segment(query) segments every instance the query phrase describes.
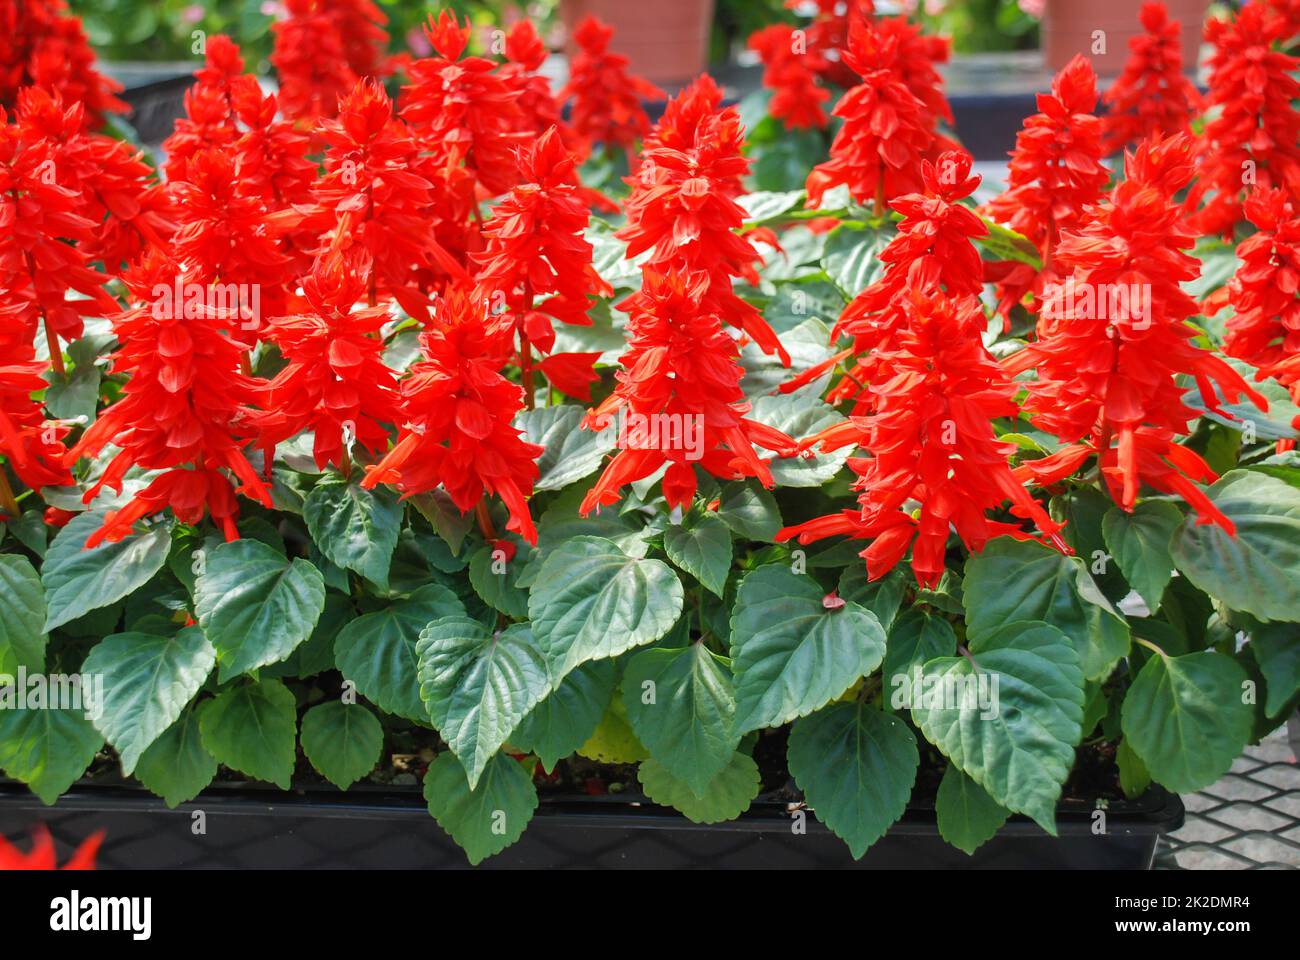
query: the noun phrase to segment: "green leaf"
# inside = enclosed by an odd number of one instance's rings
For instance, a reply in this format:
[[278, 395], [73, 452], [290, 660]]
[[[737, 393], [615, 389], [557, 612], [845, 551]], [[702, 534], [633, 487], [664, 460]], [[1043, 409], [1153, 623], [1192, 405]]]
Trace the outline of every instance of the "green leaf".
[[216, 546], [207, 556], [202, 573], [195, 579], [195, 610], [199, 623], [217, 651], [220, 682], [288, 658], [311, 634], [324, 607], [326, 588], [321, 573], [307, 561], [298, 557], [291, 561], [269, 546], [256, 540], [240, 540]]
[[1231, 658], [1213, 650], [1174, 657], [1158, 655], [1149, 658], [1126, 693], [1121, 712], [1121, 727], [1125, 739], [1155, 780], [1174, 792], [1187, 793], [1207, 787], [1224, 775], [1249, 741], [1252, 728], [1252, 710], [1243, 701], [1243, 685], [1249, 680], [1245, 671]]
[[745, 210], [747, 225], [758, 225], [770, 220], [779, 220], [782, 214], [802, 208], [805, 193], [801, 190], [779, 192], [757, 191], [740, 197], [737, 201]]
[[550, 691], [551, 683], [545, 659], [534, 643], [528, 625], [517, 624], [494, 634], [477, 621], [462, 616], [439, 619], [424, 628], [417, 645], [419, 692], [436, 729], [464, 766], [472, 789], [485, 768], [523, 719]]
[[538, 459], [539, 478], [534, 485], [536, 491], [557, 490], [588, 476], [599, 468], [606, 454], [614, 449], [618, 431], [610, 428], [599, 432], [579, 427], [587, 411], [582, 407], [574, 405], [559, 405], [521, 411], [514, 424], [524, 431], [526, 441], [542, 446], [545, 450]]
[[554, 690], [529, 713], [510, 737], [510, 741], [517, 749], [535, 754], [549, 774], [559, 760], [569, 756], [587, 743], [595, 732], [612, 698], [617, 681], [614, 659], [588, 662], [568, 673]]
[[1064, 555], [1035, 542], [1000, 538], [989, 543], [982, 552], [966, 563], [963, 598], [968, 630], [972, 637], [989, 635], [1009, 623], [1020, 621], [1040, 621], [1056, 627], [1073, 641], [1078, 651], [1086, 679], [1105, 679], [1118, 660], [1127, 654], [1130, 642], [1128, 625], [1105, 599], [1080, 559]]
[[[911, 691], [910, 705], [914, 721], [930, 742], [989, 793], [996, 803], [1029, 816], [1055, 836], [1055, 808], [1062, 786], [1074, 763], [1074, 748], [1080, 739], [1084, 700], [1083, 679], [1076, 649], [1060, 631], [1044, 623], [1013, 622], [971, 641], [971, 657], [939, 658], [925, 664], [923, 689]], [[982, 690], [976, 686], [986, 674]]]
[[893, 227], [875, 228], [856, 223], [843, 223], [833, 229], [828, 236], [822, 262], [825, 271], [847, 297], [851, 299], [863, 291], [883, 273], [885, 265], [880, 259], [880, 254], [897, 233]]
[[473, 519], [471, 515], [460, 511], [443, 488], [438, 488], [432, 491], [415, 495], [409, 498], [409, 502], [430, 524], [435, 532], [445, 541], [453, 555], [457, 555], [469, 530], [473, 527]]
[[335, 660], [344, 677], [354, 683], [359, 692], [386, 712], [423, 724], [429, 723], [427, 711], [420, 697], [416, 648], [420, 633], [428, 624], [443, 617], [464, 616], [465, 610], [461, 601], [449, 589], [438, 584], [430, 584], [417, 590], [408, 598], [390, 601], [383, 609], [357, 618], [342, 628], [335, 641]]
[[885, 651], [885, 634], [874, 614], [848, 601], [840, 609], [829, 609], [823, 604], [824, 590], [812, 579], [792, 573], [785, 565], [766, 565], [748, 574], [740, 585], [731, 620], [731, 653], [736, 686], [736, 731], [741, 734], [764, 727], [777, 726], [811, 713], [842, 694], [854, 683], [881, 664]]
[[611, 541], [582, 535], [564, 543], [549, 554], [530, 593], [529, 610], [535, 636], [552, 667], [552, 677], [560, 678], [585, 661], [611, 657], [659, 639], [675, 625], [683, 606], [683, 586], [669, 567], [660, 561], [632, 558]]
[[1277, 716], [1300, 688], [1300, 623], [1270, 623], [1251, 626], [1249, 647], [1266, 681], [1265, 713], [1271, 717]]
[[1300, 614], [1300, 490], [1274, 477], [1251, 471], [1233, 470], [1206, 491], [1212, 503], [1237, 526], [1233, 537], [1216, 524], [1200, 524], [1190, 517], [1177, 529], [1172, 542], [1173, 561], [1192, 583], [1231, 608], [1250, 613], [1264, 620], [1294, 621]]
[[343, 791], [371, 772], [379, 761], [383, 743], [383, 729], [377, 718], [366, 706], [334, 700], [317, 705], [303, 715], [301, 727], [301, 741], [303, 752], [316, 770]]
[[38, 672], [44, 669], [47, 637], [44, 627], [46, 618], [44, 589], [35, 568], [25, 557], [14, 555], [0, 555], [0, 675], [16, 673], [20, 665], [29, 671]]
[[98, 729], [120, 754], [123, 773], [130, 776], [144, 751], [174, 723], [211, 673], [216, 657], [213, 646], [198, 627], [188, 627], [170, 636], [141, 633], [125, 633], [107, 637], [90, 651], [82, 667], [84, 673], [103, 677], [103, 705], [93, 720]]
[[664, 546], [670, 561], [694, 577], [709, 590], [719, 597], [723, 595], [732, 560], [732, 539], [727, 524], [712, 513], [706, 513], [696, 519], [688, 519], [679, 524], [670, 525], [664, 532]]
[[787, 759], [790, 771], [818, 818], [847, 844], [856, 860], [905, 812], [920, 761], [915, 737], [902, 720], [860, 702], [835, 704], [797, 721], [790, 731]]
[[896, 567], [878, 580], [868, 580], [865, 567], [859, 560], [842, 570], [838, 584], [837, 593], [842, 599], [855, 603], [873, 613], [886, 631], [890, 630], [901, 608], [905, 593], [912, 582], [911, 574], [903, 567]]
[[512, 535], [516, 548], [515, 556], [507, 561], [504, 553], [490, 543], [481, 544], [469, 557], [469, 579], [475, 591], [482, 600], [494, 609], [513, 618], [523, 618], [528, 616], [528, 592], [519, 586], [518, 581], [534, 552], [527, 543]]
[[86, 770], [103, 744], [103, 739], [82, 710], [62, 709], [16, 709], [9, 707], [0, 711], [0, 767], [7, 775], [28, 785], [46, 806], [53, 805]]
[[430, 813], [466, 854], [470, 864], [475, 865], [518, 841], [538, 805], [537, 793], [531, 778], [520, 763], [502, 754], [495, 755], [487, 765], [475, 788], [470, 788], [465, 771], [453, 753], [443, 752], [431, 764], [424, 780], [424, 794]]
[[316, 485], [308, 496], [304, 505], [304, 517], [312, 539], [326, 557], [338, 566], [355, 571], [381, 588], [387, 589], [389, 568], [400, 531], [403, 507], [392, 492], [386, 489], [370, 491], [338, 478], [326, 478]]
[[761, 542], [773, 542], [783, 524], [776, 500], [755, 481], [728, 484], [724, 487], [716, 513], [738, 536]]
[[653, 759], [643, 760], [638, 769], [638, 778], [647, 797], [657, 804], [674, 808], [694, 823], [717, 823], [734, 819], [744, 812], [758, 793], [760, 785], [759, 769], [753, 759], [744, 753], [738, 751], [733, 753], [726, 767], [708, 783], [702, 795], [697, 795], [687, 782], [675, 776], [657, 761]]
[[1147, 500], [1136, 505], [1131, 514], [1117, 507], [1109, 509], [1102, 520], [1102, 530], [1107, 550], [1114, 558], [1126, 580], [1140, 595], [1151, 613], [1157, 610], [1165, 588], [1172, 576], [1174, 564], [1170, 551], [1170, 542], [1176, 529], [1183, 519], [1183, 513], [1173, 504], [1167, 501]]
[[653, 757], [675, 777], [685, 782], [701, 798], [710, 782], [728, 765], [741, 737], [732, 730], [735, 704], [730, 674], [701, 642], [682, 649], [649, 649], [630, 658], [622, 680], [624, 702], [631, 727]]
[[142, 533], [133, 535], [115, 543], [104, 543], [92, 550], [85, 550], [85, 542], [104, 522], [104, 514], [97, 510], [77, 515], [62, 529], [49, 546], [42, 571], [42, 578], [48, 607], [45, 627], [48, 631], [76, 619], [88, 612], [117, 602], [145, 584], [163, 567], [170, 548], [170, 523], [157, 523]]
[[1010, 816], [1010, 811], [996, 803], [983, 788], [953, 764], [948, 764], [937, 792], [935, 804], [938, 830], [945, 841], [969, 855], [994, 836]]
[[637, 738], [628, 721], [625, 704], [621, 696], [613, 696], [610, 701], [594, 732], [577, 751], [579, 755], [602, 763], [623, 764], [640, 762], [649, 758], [649, 752]]
[[256, 779], [274, 783], [282, 789], [289, 790], [295, 761], [296, 703], [293, 693], [278, 680], [267, 679], [260, 682], [244, 682], [221, 693], [217, 697], [202, 704], [199, 711], [199, 721], [203, 745], [220, 763]]
[[901, 616], [889, 631], [882, 671], [883, 683], [890, 688], [898, 678], [909, 678], [915, 668], [920, 668], [931, 659], [954, 656], [957, 646], [957, 638], [950, 623], [941, 617], [933, 615], [922, 609], [914, 607]]
[[192, 704], [183, 711], [181, 717], [142, 754], [135, 770], [135, 777], [150, 791], [161, 797], [169, 808], [173, 808], [194, 798], [213, 781], [218, 768], [217, 760], [203, 745], [200, 731], [197, 707]]
[[335, 667], [334, 650], [337, 635], [345, 625], [355, 619], [356, 614], [350, 599], [333, 592], [327, 592], [322, 612], [308, 640], [298, 646], [286, 660], [269, 666], [262, 672], [261, 676], [309, 678]]
[[989, 253], [990, 259], [1025, 263], [1039, 270], [1042, 266], [1040, 255], [1035, 245], [1021, 234], [987, 218], [981, 218], [988, 231], [984, 236], [975, 238], [975, 242], [982, 252]]
[[[775, 395], [754, 398], [750, 418], [798, 439], [812, 436], [845, 420], [834, 408], [813, 396], [797, 394]], [[770, 469], [776, 484], [785, 487], [819, 487], [834, 478], [854, 451], [853, 446], [847, 445], [829, 453], [821, 451], [820, 446], [810, 450], [808, 455], [770, 460]]]
[[1150, 774], [1141, 760], [1133, 750], [1127, 739], [1122, 739], [1116, 750], [1116, 763], [1118, 768], [1120, 784], [1125, 796], [1131, 799], [1138, 797], [1148, 788], [1151, 782]]

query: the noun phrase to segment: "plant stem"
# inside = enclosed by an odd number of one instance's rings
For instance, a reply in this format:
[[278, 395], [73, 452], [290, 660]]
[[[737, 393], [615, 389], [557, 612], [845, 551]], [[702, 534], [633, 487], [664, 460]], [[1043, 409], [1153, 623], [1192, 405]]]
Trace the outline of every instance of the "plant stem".
[[21, 515], [21, 510], [15, 498], [3, 468], [0, 468], [0, 510], [10, 519], [15, 519]]
[[486, 540], [494, 540], [498, 538], [489, 513], [487, 508], [486, 497], [480, 499], [476, 506], [476, 516], [481, 531]]
[[1142, 645], [1148, 648], [1163, 658], [1167, 658], [1168, 655], [1156, 644], [1140, 637], [1134, 636], [1133, 640]]
[[66, 375], [66, 370], [57, 333], [52, 330], [47, 321], [45, 325], [45, 331], [49, 349], [50, 359], [53, 368], [59, 375]]
[[[526, 409], [531, 411], [535, 408], [534, 382], [530, 341], [521, 321], [519, 328], [521, 378], [525, 396]], [[523, 306], [524, 320], [533, 308], [534, 295], [529, 282], [525, 280]]]

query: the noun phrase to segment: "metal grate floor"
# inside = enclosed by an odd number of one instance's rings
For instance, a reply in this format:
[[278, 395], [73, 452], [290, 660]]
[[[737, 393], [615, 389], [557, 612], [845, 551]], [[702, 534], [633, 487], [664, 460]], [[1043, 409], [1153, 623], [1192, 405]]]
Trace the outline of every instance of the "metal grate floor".
[[1182, 796], [1187, 811], [1184, 828], [1161, 839], [1155, 863], [1156, 869], [1300, 869], [1300, 750], [1300, 717], [1292, 717], [1289, 724], [1280, 728], [1256, 746], [1249, 747], [1220, 781], [1196, 794]]

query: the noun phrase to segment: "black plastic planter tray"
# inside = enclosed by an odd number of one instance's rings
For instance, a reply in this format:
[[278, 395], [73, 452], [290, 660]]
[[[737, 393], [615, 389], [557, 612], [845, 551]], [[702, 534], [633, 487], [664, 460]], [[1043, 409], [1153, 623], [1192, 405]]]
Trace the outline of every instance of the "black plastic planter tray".
[[[671, 811], [614, 797], [544, 798], [521, 840], [482, 865], [489, 868], [620, 867], [655, 868], [728, 867], [751, 868], [1074, 868], [1149, 869], [1159, 835], [1181, 827], [1185, 809], [1177, 796], [1155, 788], [1136, 801], [1109, 804], [1105, 835], [1094, 835], [1091, 806], [1063, 803], [1058, 812], [1059, 837], [1051, 838], [1030, 821], [1014, 818], [971, 858], [945, 844], [937, 833], [933, 809], [912, 809], [855, 864], [845, 845], [810, 815], [803, 835], [795, 835], [784, 805], [757, 801], [739, 820], [715, 825], [695, 825]], [[464, 856], [429, 815], [418, 791], [356, 788], [346, 793], [317, 791], [284, 793], [269, 788], [218, 786], [173, 811], [139, 788], [79, 785], [49, 808], [18, 783], [0, 783], [0, 833], [22, 844], [36, 821], [47, 824], [64, 854], [95, 831], [107, 831], [98, 861], [101, 868], [452, 868], [468, 866]], [[204, 811], [206, 836], [192, 833], [195, 811]]]

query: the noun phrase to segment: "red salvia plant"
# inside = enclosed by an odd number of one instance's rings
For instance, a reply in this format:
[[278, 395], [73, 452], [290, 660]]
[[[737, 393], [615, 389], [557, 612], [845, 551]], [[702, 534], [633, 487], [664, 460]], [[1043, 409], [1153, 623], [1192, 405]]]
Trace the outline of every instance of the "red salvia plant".
[[934, 118], [925, 104], [911, 92], [901, 71], [899, 36], [879, 29], [872, 22], [855, 22], [850, 30], [849, 47], [842, 58], [860, 77], [862, 81], [844, 94], [832, 112], [845, 120], [831, 144], [829, 160], [816, 166], [807, 178], [808, 205], [817, 208], [827, 190], [845, 184], [854, 199], [863, 204], [874, 203], [876, 215], [883, 215], [886, 202], [894, 197], [921, 190], [920, 163], [934, 144]]
[[148, 246], [163, 246], [175, 230], [174, 213], [162, 183], [158, 183], [140, 151], [122, 140], [86, 131], [80, 103], [63, 108], [60, 98], [34, 86], [21, 92], [18, 123], [46, 141], [53, 151], [52, 171], [59, 184], [78, 193], [81, 204], [78, 212], [92, 222], [93, 237], [82, 246], [88, 260], [100, 260], [109, 274], [117, 275], [125, 265], [135, 261]]
[[1148, 137], [1181, 133], [1192, 134], [1192, 116], [1203, 108], [1202, 98], [1194, 83], [1184, 74], [1179, 21], [1169, 19], [1165, 5], [1160, 2], [1144, 3], [1138, 16], [1145, 32], [1129, 39], [1130, 55], [1121, 75], [1102, 97], [1109, 109], [1102, 119], [1104, 153], [1110, 155]]
[[67, 15], [67, 4], [62, 0], [8, 0], [0, 6], [0, 106], [12, 109], [22, 88], [36, 86], [68, 103], [82, 105], [81, 117], [87, 130], [102, 127], [108, 114], [126, 112], [129, 107], [114, 95], [122, 90], [121, 85], [94, 70], [95, 57], [77, 17]]
[[[1060, 271], [1075, 288], [1093, 294], [1050, 299], [1038, 327], [1038, 340], [1003, 362], [1009, 374], [1037, 370], [1024, 406], [1036, 425], [1068, 444], [1047, 459], [1025, 463], [1020, 474], [1048, 484], [1070, 473], [1094, 453], [1099, 455], [1101, 472], [1115, 502], [1131, 512], [1143, 482], [1157, 490], [1180, 495], [1196, 508], [1200, 522], [1217, 522], [1231, 533], [1234, 527], [1192, 481], [1212, 481], [1216, 476], [1197, 454], [1175, 442], [1198, 414], [1184, 402], [1178, 375], [1193, 377], [1208, 408], [1222, 412], [1215, 385], [1231, 403], [1244, 393], [1264, 410], [1268, 404], [1224, 360], [1193, 342], [1197, 332], [1186, 320], [1199, 312], [1197, 304], [1179, 285], [1199, 276], [1200, 262], [1185, 252], [1195, 242], [1181, 224], [1182, 208], [1174, 197], [1193, 177], [1194, 146], [1186, 134], [1144, 143], [1125, 157], [1125, 176], [1085, 227], [1064, 233], [1058, 251]], [[1121, 288], [1127, 295], [1122, 302], [1110, 294]]]
[[628, 58], [609, 50], [614, 29], [590, 14], [580, 22], [572, 36], [580, 48], [571, 61], [569, 81], [558, 96], [561, 101], [573, 100], [571, 120], [575, 132], [589, 147], [598, 142], [608, 150], [621, 149], [627, 154], [630, 169], [636, 168], [635, 143], [649, 132], [651, 125], [641, 100], [663, 100], [667, 95], [652, 83], [628, 71]]
[[512, 421], [523, 405], [523, 390], [501, 372], [515, 356], [514, 320], [506, 314], [485, 314], [480, 300], [468, 289], [451, 287], [438, 299], [435, 319], [419, 337], [423, 357], [400, 384], [400, 439], [378, 464], [368, 467], [362, 486], [370, 489], [381, 483], [395, 485], [405, 498], [442, 486], [463, 513], [475, 508], [485, 536], [495, 538], [484, 495], [500, 497], [509, 512], [507, 528], [535, 546], [538, 537], [526, 502], [540, 473], [536, 461], [545, 449], [524, 440]]
[[321, 134], [328, 144], [324, 173], [316, 185], [315, 202], [298, 228], [321, 236], [322, 255], [344, 258], [368, 278], [369, 303], [376, 304], [380, 295], [392, 296], [410, 316], [427, 323], [429, 316], [427, 296], [420, 286], [418, 271], [435, 271], [468, 283], [470, 278], [461, 262], [440, 244], [436, 231], [444, 222], [462, 230], [474, 201], [472, 176], [463, 168], [438, 167], [422, 155], [421, 147], [405, 124], [393, 116], [391, 102], [378, 81], [360, 81], [342, 102], [338, 118], [321, 123]]
[[[568, 152], [554, 126], [518, 154], [521, 182], [498, 204], [482, 230], [487, 247], [475, 257], [482, 269], [478, 276], [479, 296], [491, 310], [503, 306], [514, 319], [526, 406], [533, 408], [533, 347], [548, 355], [555, 345], [554, 320], [581, 325], [590, 325], [588, 297], [613, 295], [613, 290], [592, 267], [592, 246], [583, 236], [591, 217], [575, 185], [576, 158]], [[589, 401], [591, 383], [596, 377], [591, 367], [600, 354], [586, 354], [586, 371], [571, 358], [552, 357], [547, 379], [562, 392]], [[565, 376], [577, 371], [577, 380]]]
[[[69, 431], [65, 425], [47, 420], [41, 403], [32, 399], [34, 394], [49, 386], [43, 375], [47, 365], [39, 361], [17, 362], [8, 355], [0, 368], [0, 451], [21, 482], [31, 489], [39, 489], [44, 486], [64, 486], [73, 484], [72, 475], [62, 463], [67, 450], [61, 442]], [[17, 519], [20, 510], [3, 468], [0, 466], [0, 514], [9, 519]]]
[[373, 0], [320, 0], [323, 10], [332, 18], [343, 41], [345, 56], [349, 67], [356, 77], [381, 77], [389, 74], [391, 65], [386, 51], [390, 40], [388, 32], [384, 29], [388, 18]]
[[984, 212], [992, 219], [1020, 233], [1035, 245], [1042, 259], [1042, 270], [1020, 263], [998, 263], [987, 266], [985, 279], [998, 282], [999, 311], [1007, 318], [1012, 307], [1029, 294], [1038, 292], [1055, 277], [1054, 254], [1062, 230], [1072, 229], [1085, 222], [1089, 207], [1101, 198], [1110, 176], [1102, 161], [1102, 124], [1094, 113], [1098, 100], [1096, 75], [1085, 56], [1079, 54], [1054, 77], [1051, 94], [1038, 94], [1038, 112], [1025, 120], [1011, 155], [1007, 190], [988, 203]]
[[[588, 414], [583, 424], [599, 431], [616, 425], [622, 438], [644, 433], [632, 421], [671, 425], [644, 443], [633, 442], [620, 450], [585, 497], [579, 511], [584, 515], [600, 506], [618, 502], [621, 487], [645, 477], [667, 464], [663, 480], [663, 493], [670, 506], [689, 505], [697, 489], [695, 465], [722, 479], [757, 478], [767, 487], [774, 485], [770, 469], [754, 450], [755, 444], [786, 457], [794, 454], [798, 444], [784, 433], [743, 416], [750, 410], [739, 384], [743, 376], [737, 341], [726, 332], [709, 296], [712, 281], [705, 272], [661, 274], [646, 270], [641, 294], [620, 307], [628, 312], [628, 350], [621, 356], [615, 392]], [[675, 428], [680, 433], [675, 442], [658, 442]]]
[[807, 49], [806, 36], [790, 25], [777, 23], [768, 26], [749, 36], [747, 46], [758, 53], [764, 65], [762, 84], [773, 92], [767, 111], [791, 129], [824, 129], [830, 120], [821, 106], [831, 97], [829, 91], [818, 83], [817, 74], [812, 61], [819, 55]]
[[1300, 84], [1293, 75], [1300, 61], [1276, 48], [1286, 37], [1286, 21], [1259, 3], [1250, 3], [1231, 21], [1212, 19], [1206, 23], [1205, 36], [1216, 48], [1210, 62], [1209, 107], [1219, 112], [1205, 125], [1206, 146], [1196, 181], [1188, 198], [1189, 210], [1206, 203], [1193, 218], [1192, 227], [1201, 234], [1220, 234], [1231, 240], [1242, 213], [1243, 198], [1252, 187], [1284, 189], [1292, 199], [1300, 198], [1300, 114], [1292, 104], [1300, 95]]
[[95, 858], [105, 835], [102, 829], [85, 840], [74, 852], [62, 867], [58, 866], [54, 842], [47, 828], [39, 823], [33, 830], [33, 839], [31, 848], [25, 855], [0, 834], [0, 870], [95, 870]]
[[506, 61], [499, 69], [500, 78], [512, 89], [517, 109], [518, 130], [539, 135], [552, 127], [556, 128], [567, 146], [573, 151], [579, 147], [578, 139], [562, 116], [561, 105], [553, 93], [548, 78], [537, 73], [547, 58], [547, 49], [531, 20], [522, 18], [513, 25], [504, 40], [504, 53]]
[[261, 382], [240, 374], [241, 347], [224, 331], [239, 324], [238, 317], [201, 297], [191, 296], [193, 281], [162, 253], [153, 250], [124, 278], [135, 305], [112, 318], [119, 346], [111, 356], [113, 373], [129, 375], [120, 398], [102, 412], [67, 455], [66, 463], [99, 454], [110, 442], [120, 448], [84, 499], [89, 504], [105, 486], [119, 492], [130, 468], [164, 471], [119, 510], [108, 512], [104, 525], [87, 539], [87, 547], [128, 537], [137, 521], [170, 508], [180, 521], [196, 525], [209, 513], [229, 541], [237, 538], [239, 506], [226, 470], [242, 483], [238, 491], [271, 506], [270, 495], [242, 450], [253, 434], [244, 415]]
[[896, 235], [878, 257], [886, 266], [881, 276], [847, 305], [834, 329], [832, 343], [849, 334], [854, 345], [811, 368], [781, 387], [782, 392], [792, 392], [812, 382], [851, 356], [855, 358], [848, 372], [827, 396], [832, 403], [853, 400], [855, 416], [867, 413], [872, 403], [871, 382], [884, 358], [888, 356], [898, 330], [906, 323], [905, 291], [928, 294], [943, 292], [951, 297], [978, 296], [982, 289], [982, 264], [973, 239], [987, 234], [987, 228], [971, 209], [961, 203], [977, 189], [981, 178], [971, 175], [972, 159], [966, 152], [950, 151], [934, 161], [920, 162], [924, 192], [897, 197], [891, 204], [903, 217]]
[[[904, 83], [913, 94], [923, 103], [935, 122], [942, 121], [952, 125], [954, 118], [951, 107], [944, 93], [942, 77], [936, 68], [937, 64], [947, 62], [952, 51], [948, 38], [925, 34], [919, 24], [913, 24], [904, 17], [879, 18], [874, 24], [882, 36], [895, 38], [897, 42], [898, 69]], [[954, 148], [957, 144], [940, 137], [942, 150]]]
[[286, 117], [310, 125], [320, 118], [336, 116], [339, 99], [354, 87], [359, 77], [348, 62], [345, 38], [327, 0], [286, 0], [288, 18], [273, 23], [274, 47], [270, 60], [277, 73], [281, 109]]
[[711, 78], [704, 74], [669, 103], [662, 118], [644, 144], [643, 167], [627, 181], [632, 189], [626, 204], [628, 224], [615, 235], [628, 242], [628, 258], [650, 251], [642, 270], [659, 273], [700, 271], [708, 280], [705, 309], [743, 330], [765, 352], [775, 354], [788, 366], [790, 357], [758, 309], [733, 293], [733, 277], [758, 282], [754, 264], [762, 258], [750, 241], [736, 232], [744, 224], [745, 212], [735, 200], [743, 191], [742, 179], [749, 171], [749, 161], [743, 156], [744, 132], [735, 107], [721, 108], [722, 93]]
[[[63, 157], [61, 145], [49, 136], [21, 108], [17, 123], [10, 123], [0, 107], [0, 342], [6, 360], [23, 361], [33, 357], [33, 341], [42, 326], [54, 370], [64, 371], [60, 340], [75, 340], [82, 335], [84, 316], [95, 316], [116, 310], [116, 302], [103, 291], [105, 276], [89, 267], [87, 250], [95, 241], [97, 224], [82, 214], [85, 204], [80, 192], [59, 184], [59, 165]], [[45, 100], [39, 93], [23, 102]], [[82, 298], [69, 298], [70, 290], [82, 294]], [[61, 112], [56, 99], [53, 109]]]
[[[853, 68], [843, 61], [841, 54], [849, 48], [851, 31], [855, 25], [870, 21], [874, 14], [874, 0], [816, 0], [816, 12], [803, 31], [808, 50], [815, 55], [814, 66], [826, 81], [846, 89], [858, 83], [858, 77]], [[786, 8], [800, 10], [806, 5], [804, 0], [786, 0]]]
[[244, 62], [237, 45], [228, 36], [218, 34], [207, 38], [204, 48], [205, 65], [195, 72], [196, 83], [185, 93], [185, 115], [175, 122], [173, 132], [162, 144], [166, 158], [162, 166], [168, 180], [173, 181], [184, 178], [190, 157], [200, 151], [211, 147], [226, 148], [236, 140], [239, 134], [233, 101], [233, 88], [244, 70]]
[[513, 148], [524, 141], [519, 131], [521, 116], [512, 85], [496, 73], [497, 63], [482, 57], [462, 55], [469, 41], [470, 27], [460, 25], [454, 13], [444, 10], [435, 22], [431, 16], [424, 32], [439, 56], [415, 60], [407, 67], [412, 82], [404, 87], [399, 102], [400, 114], [426, 147], [448, 166], [467, 165], [485, 194], [493, 197], [509, 190], [518, 180]]
[[1267, 6], [1284, 20], [1284, 27], [1282, 35], [1285, 45], [1292, 46], [1300, 33], [1300, 0], [1264, 0]]
[[[1289, 389], [1292, 396], [1300, 403], [1300, 220], [1296, 206], [1282, 190], [1257, 190], [1246, 199], [1243, 212], [1258, 231], [1237, 245], [1236, 254], [1241, 264], [1227, 286], [1220, 291], [1234, 311], [1226, 323], [1224, 345], [1225, 352], [1258, 368], [1256, 379], [1274, 378]], [[1292, 449], [1295, 441], [1281, 440], [1282, 449]], [[1292, 424], [1300, 431], [1300, 416]]]
[[276, 344], [287, 364], [264, 386], [257, 400], [261, 410], [248, 415], [248, 424], [259, 432], [258, 444], [265, 452], [265, 463], [272, 462], [276, 445], [307, 429], [314, 433], [314, 459], [320, 470], [331, 464], [349, 475], [351, 463], [348, 447], [354, 441], [373, 454], [386, 450], [390, 436], [384, 424], [398, 421], [396, 374], [382, 362], [384, 343], [378, 332], [389, 317], [387, 306], [353, 308], [366, 296], [366, 281], [339, 257], [317, 261], [314, 271], [302, 280], [307, 309], [303, 314], [270, 319], [266, 336]]
[[853, 418], [802, 444], [822, 443], [824, 450], [853, 443], [871, 451], [871, 457], [850, 459], [860, 506], [781, 530], [778, 541], [796, 538], [803, 545], [835, 534], [872, 541], [862, 552], [870, 581], [879, 579], [896, 566], [911, 547], [913, 572], [919, 585], [934, 588], [942, 576], [949, 532], [954, 529], [968, 550], [979, 552], [990, 538], [1002, 535], [1030, 538], [1018, 523], [989, 520], [988, 511], [1010, 500], [1012, 514], [1033, 520], [1041, 534], [1054, 537], [1059, 528], [1013, 475], [1008, 459], [1016, 447], [997, 440], [991, 420], [1016, 416], [1015, 386], [982, 344], [985, 316], [976, 296], [906, 290], [896, 300], [904, 319], [883, 351], [867, 386], [872, 397], [872, 415]]

